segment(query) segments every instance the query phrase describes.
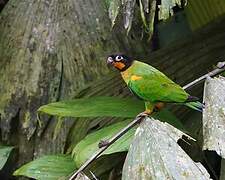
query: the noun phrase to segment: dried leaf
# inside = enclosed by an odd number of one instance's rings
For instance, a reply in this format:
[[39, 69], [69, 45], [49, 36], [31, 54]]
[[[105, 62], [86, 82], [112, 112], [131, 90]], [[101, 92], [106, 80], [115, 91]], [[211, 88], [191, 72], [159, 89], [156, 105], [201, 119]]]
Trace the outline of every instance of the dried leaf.
[[169, 18], [169, 17], [173, 15], [173, 11], [172, 8], [177, 5], [180, 6], [181, 6], [181, 0], [162, 0], [161, 3], [161, 5], [159, 7], [159, 20], [164, 20]]
[[199, 163], [195, 163], [183, 150], [177, 143], [177, 140], [185, 134], [180, 131], [167, 123], [163, 123], [157, 120], [147, 118], [141, 123], [139, 128], [137, 128], [134, 140], [130, 147], [123, 169], [123, 174], [122, 179], [127, 180], [139, 180], [156, 179], [160, 180], [163, 179], [171, 179], [182, 180], [193, 179], [204, 180], [209, 179], [209, 175], [202, 165]]
[[149, 0], [142, 0], [144, 7], [144, 11], [147, 13], [149, 13], [149, 4], [150, 4]]
[[112, 27], [114, 26], [116, 18], [117, 18], [119, 11], [121, 3], [121, 0], [111, 0], [109, 3], [109, 8], [108, 13], [109, 11], [109, 17], [111, 21], [112, 25]]
[[220, 77], [218, 78], [208, 78], [205, 83], [204, 93], [204, 97], [205, 107], [203, 111], [203, 149], [206, 150], [212, 150], [216, 151], [219, 155], [225, 158], [225, 138], [224, 140], [225, 134], [225, 83], [225, 79], [224, 77]]
[[136, 1], [137, 0], [122, 0], [123, 7], [124, 19], [124, 27], [127, 31], [128, 33], [132, 25], [132, 22], [134, 14], [134, 9]]

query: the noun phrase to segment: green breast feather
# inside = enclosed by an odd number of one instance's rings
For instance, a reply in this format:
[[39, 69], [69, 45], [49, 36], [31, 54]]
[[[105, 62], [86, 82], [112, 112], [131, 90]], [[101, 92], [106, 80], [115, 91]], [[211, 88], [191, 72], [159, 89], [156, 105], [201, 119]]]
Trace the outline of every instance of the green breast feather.
[[146, 101], [155, 102], [179, 102], [181, 103], [186, 101], [188, 97], [188, 95], [180, 86], [175, 83], [162, 73], [153, 67], [147, 64], [138, 61], [134, 61], [134, 62], [131, 67], [128, 68], [124, 74], [126, 74], [127, 75], [122, 75], [129, 88], [134, 92], [137, 96]]

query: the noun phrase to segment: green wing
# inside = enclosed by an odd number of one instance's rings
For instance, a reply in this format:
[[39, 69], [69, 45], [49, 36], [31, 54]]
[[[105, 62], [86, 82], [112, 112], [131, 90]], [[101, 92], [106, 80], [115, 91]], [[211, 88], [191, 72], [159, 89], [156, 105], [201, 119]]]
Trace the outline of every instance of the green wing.
[[141, 79], [135, 80], [131, 80], [131, 78], [128, 82], [128, 86], [132, 91], [134, 93], [139, 97], [147, 101], [154, 102], [185, 102], [189, 96], [179, 85], [175, 83], [162, 73], [156, 69], [151, 66], [141, 62], [135, 61], [135, 63], [132, 68], [132, 74], [141, 77]]

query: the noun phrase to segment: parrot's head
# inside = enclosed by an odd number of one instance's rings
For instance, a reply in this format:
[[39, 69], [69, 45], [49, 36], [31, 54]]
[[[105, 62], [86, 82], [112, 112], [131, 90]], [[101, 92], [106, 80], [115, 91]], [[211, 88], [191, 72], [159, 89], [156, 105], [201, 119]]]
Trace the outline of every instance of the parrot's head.
[[121, 54], [114, 54], [116, 55], [112, 55], [108, 56], [107, 60], [107, 64], [108, 66], [112, 66], [116, 68], [117, 69], [122, 72], [123, 71], [124, 71], [132, 65], [133, 61], [132, 59], [125, 55]]

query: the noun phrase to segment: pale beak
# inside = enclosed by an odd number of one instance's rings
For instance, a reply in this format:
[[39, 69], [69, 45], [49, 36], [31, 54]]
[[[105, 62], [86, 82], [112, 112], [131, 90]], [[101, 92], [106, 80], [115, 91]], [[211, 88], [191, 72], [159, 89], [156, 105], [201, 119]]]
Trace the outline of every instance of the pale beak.
[[108, 57], [107, 62], [107, 66], [109, 67], [113, 65], [114, 63], [114, 61], [112, 57]]

